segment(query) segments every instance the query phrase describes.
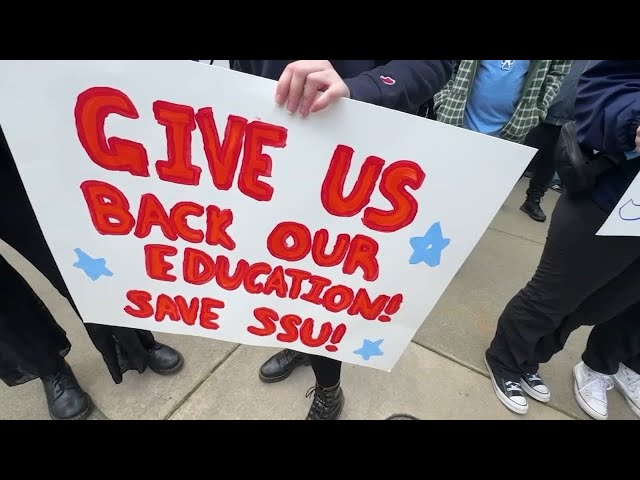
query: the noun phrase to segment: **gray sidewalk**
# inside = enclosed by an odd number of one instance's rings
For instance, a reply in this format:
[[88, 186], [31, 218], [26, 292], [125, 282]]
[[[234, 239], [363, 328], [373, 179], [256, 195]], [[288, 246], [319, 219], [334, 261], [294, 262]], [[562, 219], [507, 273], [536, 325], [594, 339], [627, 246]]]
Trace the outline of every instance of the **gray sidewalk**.
[[[471, 255], [419, 331], [392, 373], [349, 365], [343, 367], [343, 383], [347, 400], [342, 419], [383, 419], [395, 413], [408, 413], [422, 419], [587, 419], [573, 398], [571, 369], [579, 360], [589, 329], [583, 328], [571, 338], [565, 350], [540, 370], [552, 391], [552, 400], [547, 406], [531, 400], [529, 415], [524, 417], [513, 414], [500, 404], [494, 394], [482, 361], [483, 353], [494, 332], [497, 319], [504, 305], [530, 277], [540, 256], [548, 225], [534, 222], [519, 211], [528, 180], [522, 178]], [[91, 419], [303, 419], [311, 401], [304, 395], [314, 382], [310, 368], [299, 369], [283, 383], [266, 385], [258, 381], [257, 368], [276, 350], [251, 347], [187, 336], [157, 335], [160, 339], [181, 350], [185, 357], [185, 368], [175, 377], [162, 377], [149, 372], [142, 375], [129, 371], [120, 386], [113, 383], [100, 357], [70, 306], [34, 268], [2, 242], [0, 252], [24, 274], [67, 332], [73, 347], [68, 359], [82, 385], [92, 397], [97, 407]], [[40, 381], [9, 389], [0, 381], [0, 419], [47, 419], [48, 415]], [[609, 391], [609, 419], [636, 419], [617, 390]], [[559, 194], [549, 191], [542, 208], [549, 215]]]

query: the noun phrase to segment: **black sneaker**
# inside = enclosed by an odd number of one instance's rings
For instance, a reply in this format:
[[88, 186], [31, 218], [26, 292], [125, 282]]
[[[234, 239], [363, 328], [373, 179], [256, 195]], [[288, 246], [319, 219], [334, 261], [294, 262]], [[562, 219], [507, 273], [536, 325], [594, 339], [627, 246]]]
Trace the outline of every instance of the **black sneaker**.
[[491, 378], [493, 387], [497, 397], [508, 409], [516, 413], [524, 415], [528, 412], [528, 402], [522, 389], [520, 382], [508, 380], [495, 374], [490, 367], [485, 355], [485, 363]]
[[541, 222], [546, 222], [546, 216], [540, 207], [540, 203], [541, 202], [527, 199], [520, 207], [520, 210], [527, 214], [531, 218], [536, 221]]
[[536, 400], [546, 403], [550, 400], [550, 391], [541, 378], [538, 373], [533, 374], [524, 374], [521, 378], [521, 386], [525, 393]]

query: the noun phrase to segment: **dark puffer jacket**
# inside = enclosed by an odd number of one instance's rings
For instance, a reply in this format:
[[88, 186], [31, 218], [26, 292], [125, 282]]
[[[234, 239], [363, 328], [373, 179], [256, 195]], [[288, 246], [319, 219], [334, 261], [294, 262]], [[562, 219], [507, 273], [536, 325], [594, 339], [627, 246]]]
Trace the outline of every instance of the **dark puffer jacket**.
[[558, 93], [549, 108], [544, 123], [555, 125], [562, 125], [574, 119], [574, 109], [577, 84], [582, 74], [589, 68], [599, 62], [598, 60], [573, 60], [571, 68], [569, 72], [565, 77]]

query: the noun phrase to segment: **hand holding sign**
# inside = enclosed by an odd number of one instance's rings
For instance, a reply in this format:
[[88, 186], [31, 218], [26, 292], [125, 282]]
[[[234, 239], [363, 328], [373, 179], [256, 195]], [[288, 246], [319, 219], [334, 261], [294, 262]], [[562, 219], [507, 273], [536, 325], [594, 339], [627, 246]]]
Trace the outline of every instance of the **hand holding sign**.
[[286, 101], [288, 112], [293, 113], [299, 109], [301, 115], [305, 117], [311, 112], [316, 112], [325, 108], [332, 102], [341, 97], [350, 97], [350, 90], [328, 60], [301, 60], [290, 64], [286, 67], [278, 82], [276, 89], [276, 103], [283, 105]]

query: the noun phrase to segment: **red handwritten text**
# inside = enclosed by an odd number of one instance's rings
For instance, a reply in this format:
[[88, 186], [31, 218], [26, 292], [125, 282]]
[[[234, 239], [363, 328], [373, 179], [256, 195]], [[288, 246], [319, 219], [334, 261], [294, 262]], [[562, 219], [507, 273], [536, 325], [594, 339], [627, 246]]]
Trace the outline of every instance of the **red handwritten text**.
[[402, 302], [402, 294], [372, 296], [364, 287], [356, 290], [341, 284], [333, 284], [331, 280], [304, 270], [271, 265], [265, 262], [250, 263], [242, 258], [233, 266], [227, 257], [220, 255], [214, 258], [204, 251], [188, 247], [181, 253], [182, 267], [177, 273], [172, 271], [179, 261], [177, 248], [167, 245], [151, 244], [145, 246], [145, 258], [146, 272], [150, 279], [175, 283], [178, 274], [185, 282], [195, 285], [203, 285], [215, 281], [220, 288], [231, 291], [241, 288], [252, 294], [275, 295], [280, 298], [299, 299], [321, 306], [329, 312], [336, 313], [345, 311], [351, 316], [360, 316], [366, 320], [391, 321], [391, 315], [397, 312]]
[[[238, 182], [238, 187], [242, 193], [258, 201], [270, 201], [273, 195], [273, 187], [259, 178], [271, 176], [272, 158], [262, 151], [264, 147], [282, 148], [286, 146], [287, 129], [260, 121], [249, 122], [244, 118], [232, 115], [228, 117], [224, 138], [221, 142], [212, 108], [206, 107], [195, 112], [192, 107], [158, 100], [151, 107], [158, 123], [165, 128], [167, 143], [167, 158], [157, 161], [155, 165], [159, 178], [164, 181], [189, 185], [199, 185], [201, 168], [192, 164], [192, 134], [196, 127], [200, 130], [204, 146], [204, 151], [214, 186], [221, 190], [230, 190], [238, 166], [240, 153], [244, 149]], [[119, 90], [107, 87], [94, 87], [80, 93], [75, 108], [76, 127], [79, 140], [92, 161], [107, 170], [128, 172], [132, 175], [150, 177], [148, 153], [141, 143], [115, 137], [107, 138], [104, 129], [106, 118], [113, 114], [132, 119], [139, 118], [138, 110], [126, 94]]]
[[[371, 282], [377, 280], [379, 273], [379, 267], [376, 257], [378, 250], [378, 243], [373, 239], [364, 235], [355, 235], [353, 239], [347, 234], [338, 234], [333, 250], [328, 254], [329, 232], [325, 229], [318, 230], [312, 237], [310, 231], [305, 225], [294, 222], [282, 222], [275, 227], [267, 239], [267, 246], [269, 251], [274, 257], [288, 261], [299, 261], [311, 253], [315, 264], [322, 267], [333, 267], [344, 261], [342, 271], [346, 274], [353, 274], [358, 267], [362, 270], [364, 279]], [[291, 245], [287, 244], [288, 239], [292, 241]]]
[[331, 323], [327, 322], [321, 324], [318, 334], [314, 334], [315, 328], [315, 321], [311, 318], [306, 318], [303, 320], [300, 316], [292, 314], [288, 314], [281, 317], [271, 308], [261, 307], [254, 310], [254, 316], [261, 326], [249, 326], [246, 330], [250, 333], [257, 336], [268, 336], [274, 334], [277, 330], [277, 321], [282, 331], [276, 335], [277, 340], [286, 343], [292, 343], [298, 340], [305, 345], [309, 347], [319, 347], [325, 345], [325, 349], [330, 352], [336, 352], [338, 348], [337, 344], [341, 341], [347, 330], [346, 325], [342, 323], [334, 327]]
[[418, 204], [416, 199], [406, 191], [406, 187], [416, 190], [422, 186], [426, 176], [419, 165], [411, 161], [403, 160], [392, 163], [383, 171], [385, 160], [375, 156], [368, 156], [362, 166], [354, 186], [350, 194], [344, 195], [344, 186], [354, 152], [353, 148], [343, 145], [337, 145], [322, 186], [321, 200], [326, 211], [333, 215], [343, 217], [351, 217], [361, 212], [369, 203], [377, 182], [382, 173], [379, 189], [381, 193], [392, 205], [392, 210], [383, 210], [368, 206], [364, 211], [362, 221], [365, 226], [373, 230], [384, 232], [393, 232], [405, 227], [413, 221], [418, 211]]
[[129, 290], [126, 296], [131, 304], [124, 307], [126, 313], [137, 318], [147, 318], [154, 317], [157, 322], [163, 322], [167, 317], [172, 321], [181, 321], [187, 325], [193, 326], [197, 321], [202, 328], [215, 330], [219, 328], [218, 320], [219, 315], [211, 309], [224, 309], [224, 302], [214, 299], [205, 297], [200, 299], [192, 298], [188, 301], [181, 295], [173, 297], [163, 294], [158, 295], [154, 303], [152, 304], [153, 297], [150, 293], [143, 290]]
[[[135, 227], [134, 235], [139, 238], [146, 238], [154, 227], [158, 227], [166, 239], [174, 241], [179, 237], [191, 243], [199, 243], [204, 240], [210, 245], [219, 245], [229, 250], [235, 250], [236, 244], [227, 231], [233, 221], [233, 213], [229, 209], [224, 210], [212, 205], [205, 208], [193, 202], [178, 202], [168, 212], [154, 195], [150, 193], [142, 195], [136, 220], [130, 211], [130, 205], [124, 194], [117, 188], [105, 182], [87, 180], [80, 185], [88, 207], [93, 224], [97, 231], [103, 235], [128, 235]], [[188, 226], [188, 217], [204, 217], [206, 221], [205, 231]]]

